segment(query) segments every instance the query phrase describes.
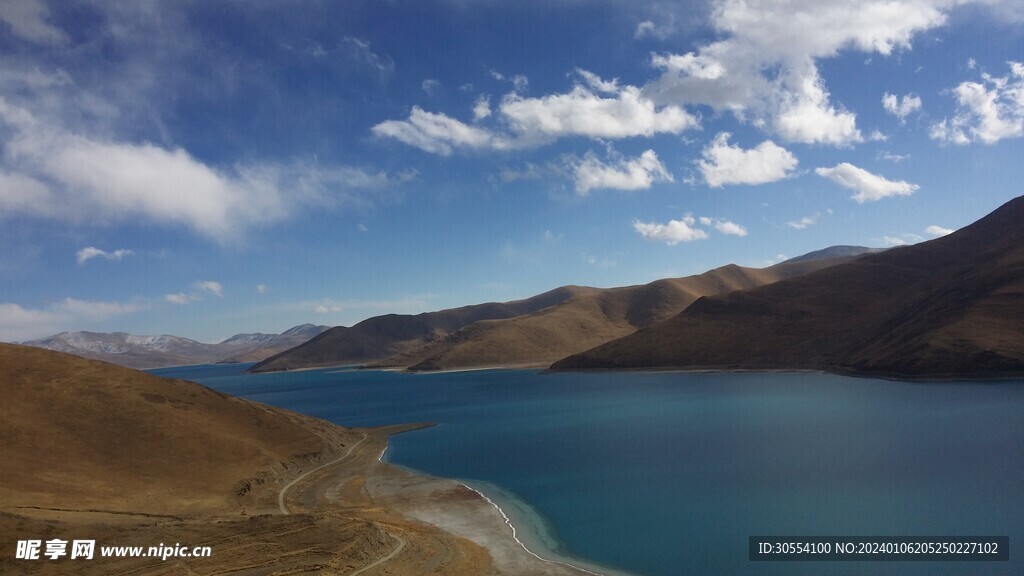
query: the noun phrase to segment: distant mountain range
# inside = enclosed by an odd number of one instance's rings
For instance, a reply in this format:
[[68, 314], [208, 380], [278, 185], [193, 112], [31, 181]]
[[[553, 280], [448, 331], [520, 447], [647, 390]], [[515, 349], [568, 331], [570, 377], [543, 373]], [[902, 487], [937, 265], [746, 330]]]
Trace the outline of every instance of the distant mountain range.
[[151, 336], [140, 336], [121, 332], [111, 333], [102, 333], [79, 331], [65, 332], [46, 338], [20, 343], [24, 345], [68, 353], [133, 368], [153, 368], [176, 365], [221, 362], [243, 362], [258, 361], [284, 350], [297, 346], [318, 335], [329, 327], [303, 323], [280, 334], [238, 334], [216, 344], [201, 343], [190, 339], [171, 335]]
[[947, 236], [919, 244], [861, 256], [849, 262], [759, 288], [700, 299], [679, 314], [659, 324], [557, 362], [552, 368], [560, 370], [599, 369], [804, 369], [910, 379], [977, 378], [1024, 375], [1024, 197], [1016, 198], [977, 222]]
[[542, 310], [578, 295], [598, 291], [596, 288], [565, 286], [527, 299], [504, 303], [488, 303], [414, 315], [389, 314], [370, 318], [350, 327], [339, 326], [326, 331], [303, 345], [268, 358], [249, 370], [255, 372], [278, 371], [312, 367], [351, 364], [363, 364], [387, 358], [430, 342], [477, 321], [510, 318]]
[[133, 367], [147, 367], [210, 362], [259, 361], [250, 371], [265, 372], [350, 364], [371, 367], [397, 367], [416, 371], [519, 366], [550, 367], [556, 370], [601, 369], [802, 369], [903, 378], [969, 378], [1024, 375], [1024, 197], [1011, 201], [983, 219], [948, 236], [911, 246], [885, 250], [852, 246], [832, 246], [762, 269], [728, 265], [691, 277], [658, 280], [649, 284], [607, 289], [567, 285], [520, 301], [494, 302], [413, 315], [391, 314], [370, 318], [350, 327], [298, 326], [280, 334], [240, 334], [214, 345], [178, 337], [70, 332], [23, 344], [61, 351]]
[[415, 370], [442, 370], [491, 366], [546, 366], [558, 359], [629, 334], [673, 316], [702, 296], [752, 288], [844, 262], [857, 254], [872, 251], [868, 248], [842, 247], [843, 255], [833, 256], [822, 250], [820, 255], [782, 263], [765, 269], [758, 269], [729, 265], [692, 277], [659, 280], [645, 285], [606, 289], [575, 286], [566, 286], [523, 300], [504, 303], [489, 303], [415, 315], [388, 315], [371, 318], [350, 327], [335, 327], [302, 345], [269, 358], [251, 368], [252, 372], [262, 372], [350, 364], [372, 367], [400, 367]]

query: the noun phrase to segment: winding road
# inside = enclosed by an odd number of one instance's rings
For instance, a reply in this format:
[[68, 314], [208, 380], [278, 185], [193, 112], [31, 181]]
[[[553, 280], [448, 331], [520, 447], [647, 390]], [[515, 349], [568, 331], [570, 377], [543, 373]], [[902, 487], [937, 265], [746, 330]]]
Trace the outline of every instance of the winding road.
[[330, 462], [323, 464], [304, 473], [295, 478], [281, 489], [278, 496], [278, 502], [279, 508], [282, 514], [287, 515], [291, 513], [285, 501], [286, 492], [294, 485], [312, 473], [329, 466], [336, 464], [349, 457], [357, 446], [367, 439], [367, 435], [364, 433], [359, 441], [349, 447], [345, 454], [338, 458]]
[[391, 560], [400, 554], [406, 545], [406, 540], [398, 536], [389, 533], [390, 537], [398, 541], [396, 548], [387, 555], [351, 573], [349, 576], [355, 576], [378, 566]]

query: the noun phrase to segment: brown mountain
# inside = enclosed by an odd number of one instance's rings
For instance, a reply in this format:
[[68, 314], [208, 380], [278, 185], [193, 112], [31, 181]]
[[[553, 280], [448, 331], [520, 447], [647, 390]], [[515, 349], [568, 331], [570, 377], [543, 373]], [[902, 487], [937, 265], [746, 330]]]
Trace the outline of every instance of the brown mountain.
[[912, 246], [864, 256], [847, 263], [757, 289], [700, 299], [680, 314], [660, 324], [554, 363], [552, 369], [626, 369], [649, 368], [712, 369], [803, 369], [905, 378], [968, 378], [1024, 375], [1024, 196], [1011, 201], [983, 219], [948, 236]]
[[105, 510], [180, 513], [221, 508], [232, 502], [241, 482], [330, 449], [330, 445], [357, 437], [354, 432], [313, 418], [227, 396], [193, 383], [166, 379], [101, 362], [38, 348], [0, 344], [0, 394], [4, 399], [0, 423], [0, 458], [3, 462], [3, 480], [0, 484], [0, 507], [28, 505], [58, 508], [101, 508]]
[[[418, 477], [378, 462], [389, 435], [415, 426], [352, 430], [288, 411], [232, 397], [189, 382], [165, 379], [122, 367], [39, 348], [0, 344], [0, 515], [0, 574], [349, 574], [360, 572], [462, 576], [497, 573], [487, 549], [406, 515], [398, 509], [443, 508], [469, 530], [498, 533], [497, 545], [501, 545], [505, 526], [492, 507], [467, 489], [457, 491], [454, 482]], [[175, 545], [211, 547], [209, 557], [145, 557], [150, 547]], [[72, 538], [95, 541], [93, 559], [71, 559]], [[38, 559], [15, 559], [16, 544], [23, 540], [39, 540]], [[107, 557], [100, 552], [107, 546], [140, 547], [140, 557]], [[510, 558], [509, 565], [526, 562], [520, 570], [501, 570], [509, 574], [544, 574], [530, 558]], [[47, 541], [64, 540], [63, 558], [46, 559]], [[514, 557], [516, 542], [507, 538]]]
[[835, 264], [847, 258], [835, 258], [782, 263], [765, 269], [758, 269], [729, 265], [689, 277], [658, 280], [648, 284], [586, 292], [534, 313], [507, 319], [475, 322], [426, 344], [371, 365], [408, 367], [412, 370], [440, 370], [488, 366], [543, 365], [629, 334], [673, 316], [702, 296], [721, 294], [768, 284]]
[[360, 364], [392, 356], [444, 336], [468, 324], [482, 320], [509, 318], [531, 313], [564, 301], [581, 294], [598, 291], [594, 288], [566, 286], [526, 299], [504, 303], [488, 303], [414, 315], [391, 314], [370, 318], [350, 327], [341, 326], [329, 329], [302, 345], [275, 355], [252, 367], [251, 372], [265, 372], [349, 364]]

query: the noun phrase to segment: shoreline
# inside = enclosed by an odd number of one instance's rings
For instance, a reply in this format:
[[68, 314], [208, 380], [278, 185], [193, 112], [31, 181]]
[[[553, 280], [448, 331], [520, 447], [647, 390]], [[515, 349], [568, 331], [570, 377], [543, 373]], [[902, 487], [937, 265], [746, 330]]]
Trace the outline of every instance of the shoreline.
[[[543, 537], [531, 538], [527, 534], [538, 534], [547, 529], [543, 526], [537, 526], [527, 518], [507, 511], [497, 501], [518, 500], [523, 508], [533, 511], [528, 502], [503, 492], [497, 485], [492, 488], [502, 496], [485, 493], [486, 488], [475, 488], [472, 481], [440, 477], [385, 460], [390, 443], [386, 443], [378, 458], [378, 463], [404, 472], [427, 482], [450, 483], [468, 491], [478, 501], [497, 513], [502, 523], [502, 527], [506, 539], [511, 530], [511, 538], [520, 554], [524, 552], [534, 559], [562, 573], [567, 569], [574, 574], [585, 574], [589, 576], [634, 576], [627, 572], [599, 565], [583, 559], [561, 554], [543, 543]], [[458, 513], [450, 522], [436, 516], [425, 518], [420, 515], [409, 515], [429, 523], [454, 536], [467, 536], [459, 533], [463, 521], [474, 523], [485, 520], [472, 517], [460, 518]], [[497, 559], [499, 550], [495, 547], [484, 544], [498, 565], [503, 564]], [[510, 510], [516, 507], [513, 502], [505, 505]], [[521, 572], [513, 569], [511, 573], [533, 574], [531, 572]], [[537, 522], [543, 523], [543, 519], [538, 515]]]
[[[463, 481], [456, 481], [461, 485], [475, 493], [498, 512], [512, 532], [512, 537], [523, 550], [535, 558], [543, 562], [562, 566], [594, 576], [631, 576], [620, 570], [615, 570], [576, 558], [561, 555], [554, 551], [541, 545], [536, 546], [540, 548], [546, 548], [542, 551], [564, 560], [547, 558], [530, 549], [524, 541], [519, 538], [519, 532], [509, 515], [497, 502], [482, 491]], [[522, 501], [524, 505], [529, 506], [526, 502]]]

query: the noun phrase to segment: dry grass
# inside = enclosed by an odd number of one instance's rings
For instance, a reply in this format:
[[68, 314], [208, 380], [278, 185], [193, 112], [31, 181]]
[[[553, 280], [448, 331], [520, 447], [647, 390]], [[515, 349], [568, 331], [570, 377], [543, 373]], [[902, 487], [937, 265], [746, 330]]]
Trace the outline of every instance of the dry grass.
[[907, 378], [954, 378], [1003, 377], [1024, 374], [1024, 212], [1024, 197], [1012, 201], [978, 222], [947, 237], [878, 254], [867, 255], [847, 263], [757, 289], [703, 299], [675, 317], [650, 328], [558, 362], [555, 369], [663, 368], [764, 369], [806, 369]]

